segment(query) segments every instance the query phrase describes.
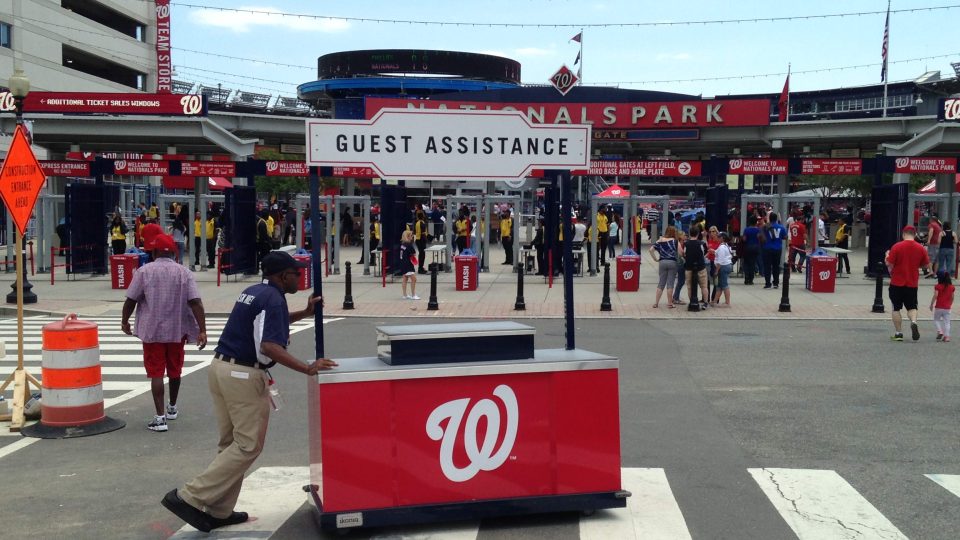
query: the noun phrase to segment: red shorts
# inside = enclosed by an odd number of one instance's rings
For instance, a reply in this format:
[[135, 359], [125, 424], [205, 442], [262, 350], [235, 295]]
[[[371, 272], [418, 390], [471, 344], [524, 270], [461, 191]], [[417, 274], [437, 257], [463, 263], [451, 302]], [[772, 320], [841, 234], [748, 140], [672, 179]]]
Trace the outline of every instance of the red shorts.
[[144, 363], [148, 378], [163, 378], [165, 371], [168, 378], [175, 379], [180, 378], [185, 358], [185, 350], [186, 336], [182, 341], [177, 343], [143, 343], [144, 357]]

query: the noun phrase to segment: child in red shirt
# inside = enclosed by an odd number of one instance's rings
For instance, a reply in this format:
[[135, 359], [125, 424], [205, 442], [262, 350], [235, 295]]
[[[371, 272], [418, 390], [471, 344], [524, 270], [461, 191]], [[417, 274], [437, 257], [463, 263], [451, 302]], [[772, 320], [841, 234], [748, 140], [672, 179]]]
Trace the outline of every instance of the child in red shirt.
[[952, 284], [949, 272], [939, 272], [938, 277], [938, 283], [934, 289], [934, 294], [930, 304], [930, 308], [934, 313], [934, 320], [938, 334], [936, 340], [950, 343], [950, 326], [951, 310], [954, 297], [955, 288]]

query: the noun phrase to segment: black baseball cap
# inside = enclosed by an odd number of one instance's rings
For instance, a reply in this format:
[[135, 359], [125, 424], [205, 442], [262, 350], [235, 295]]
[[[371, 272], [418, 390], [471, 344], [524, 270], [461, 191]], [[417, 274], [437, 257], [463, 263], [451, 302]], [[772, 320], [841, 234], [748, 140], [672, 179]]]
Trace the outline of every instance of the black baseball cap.
[[289, 253], [282, 251], [271, 251], [261, 260], [261, 268], [263, 276], [269, 276], [280, 273], [286, 270], [296, 268], [307, 268], [310, 264], [305, 261], [299, 261], [293, 258]]

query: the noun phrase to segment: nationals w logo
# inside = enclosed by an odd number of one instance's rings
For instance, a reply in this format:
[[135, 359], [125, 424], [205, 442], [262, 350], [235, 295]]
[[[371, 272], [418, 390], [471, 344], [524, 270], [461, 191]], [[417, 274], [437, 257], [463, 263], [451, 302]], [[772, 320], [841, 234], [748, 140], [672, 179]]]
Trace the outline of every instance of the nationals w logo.
[[[518, 423], [518, 407], [516, 397], [512, 389], [506, 385], [498, 385], [492, 393], [501, 400], [506, 412], [506, 425], [504, 437], [499, 449], [494, 448], [500, 431], [501, 419], [500, 411], [496, 403], [489, 399], [482, 399], [475, 403], [467, 415], [463, 431], [462, 444], [469, 462], [465, 467], [458, 467], [453, 461], [454, 450], [458, 442], [461, 424], [470, 402], [469, 398], [453, 400], [440, 405], [432, 411], [426, 423], [426, 434], [433, 440], [441, 440], [439, 460], [442, 472], [452, 482], [464, 482], [470, 480], [480, 471], [493, 471], [504, 463], [512, 450], [516, 438]], [[482, 445], [478, 445], [478, 430], [481, 417], [486, 419], [486, 428], [482, 438]], [[445, 430], [440, 424], [448, 420]]]

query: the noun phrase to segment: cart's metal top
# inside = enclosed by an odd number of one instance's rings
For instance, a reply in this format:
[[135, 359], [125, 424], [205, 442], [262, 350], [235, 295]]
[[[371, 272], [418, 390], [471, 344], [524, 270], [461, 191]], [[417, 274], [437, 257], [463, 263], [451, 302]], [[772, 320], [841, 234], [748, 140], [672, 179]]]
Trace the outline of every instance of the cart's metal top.
[[535, 328], [530, 326], [511, 321], [496, 321], [494, 322], [456, 323], [442, 324], [385, 326], [377, 327], [379, 341], [393, 341], [419, 339], [452, 339], [464, 337], [515, 335], [535, 335]]
[[525, 373], [533, 373], [609, 369], [619, 369], [619, 359], [610, 356], [578, 349], [573, 350], [559, 349], [543, 349], [534, 351], [534, 358], [523, 360], [448, 363], [392, 366], [385, 364], [377, 357], [367, 357], [336, 359], [340, 367], [318, 373], [317, 378], [318, 383], [323, 384], [448, 377]]

